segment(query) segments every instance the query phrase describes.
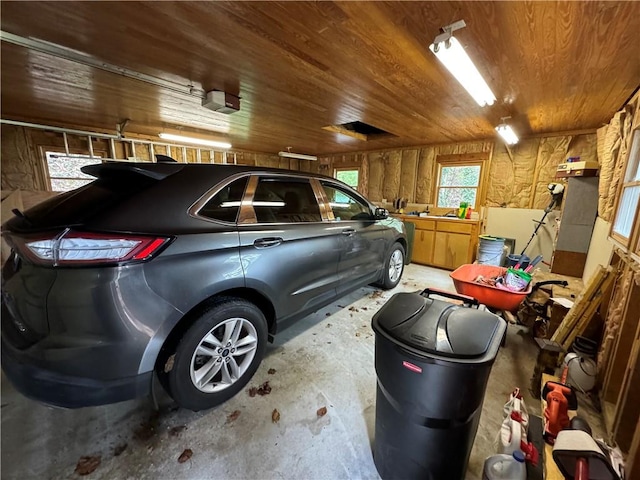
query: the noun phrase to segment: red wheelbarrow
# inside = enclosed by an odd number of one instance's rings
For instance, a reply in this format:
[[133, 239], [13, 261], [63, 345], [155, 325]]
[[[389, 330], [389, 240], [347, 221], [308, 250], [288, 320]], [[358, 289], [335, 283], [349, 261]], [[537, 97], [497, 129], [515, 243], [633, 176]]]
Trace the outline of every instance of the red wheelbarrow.
[[464, 264], [449, 274], [454, 283], [455, 288], [458, 293], [476, 298], [480, 302], [491, 308], [500, 310], [511, 311], [515, 311], [532, 289], [531, 284], [523, 292], [514, 292], [487, 285], [479, 284], [473, 281], [479, 276], [489, 278], [504, 275], [506, 271], [506, 268], [491, 265], [475, 264]]

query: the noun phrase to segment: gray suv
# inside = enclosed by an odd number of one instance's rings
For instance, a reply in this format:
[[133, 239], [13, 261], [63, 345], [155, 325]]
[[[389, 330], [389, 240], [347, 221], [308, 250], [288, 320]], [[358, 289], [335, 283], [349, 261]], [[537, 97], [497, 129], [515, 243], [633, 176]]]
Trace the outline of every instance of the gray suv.
[[48, 404], [74, 408], [116, 402], [149, 394], [154, 373], [179, 406], [194, 410], [207, 409], [228, 400], [245, 386], [259, 366], [267, 343], [285, 326], [361, 286], [374, 283], [386, 289], [397, 286], [403, 271], [407, 244], [403, 225], [346, 185], [329, 177], [292, 171], [243, 166], [164, 163], [105, 163], [82, 168], [97, 179], [88, 185], [53, 198], [25, 212], [19, 212], [3, 226], [3, 235], [13, 250], [2, 271], [2, 369], [22, 394]]

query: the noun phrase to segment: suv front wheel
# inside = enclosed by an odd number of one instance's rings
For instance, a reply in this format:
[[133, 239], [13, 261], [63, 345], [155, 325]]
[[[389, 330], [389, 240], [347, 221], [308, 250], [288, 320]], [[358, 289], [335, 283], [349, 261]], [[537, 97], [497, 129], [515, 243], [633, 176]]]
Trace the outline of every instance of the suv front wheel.
[[264, 355], [267, 339], [267, 322], [260, 309], [250, 302], [240, 299], [225, 299], [204, 311], [184, 334], [176, 347], [175, 354], [167, 360], [159, 374], [164, 376], [163, 383], [172, 397], [179, 406], [196, 411], [211, 408], [226, 401], [238, 393], [248, 382], [256, 371]]
[[396, 287], [402, 277], [404, 266], [405, 251], [401, 243], [395, 242], [387, 256], [382, 275], [383, 275], [382, 280], [376, 284], [378, 286], [384, 289], [391, 289]]

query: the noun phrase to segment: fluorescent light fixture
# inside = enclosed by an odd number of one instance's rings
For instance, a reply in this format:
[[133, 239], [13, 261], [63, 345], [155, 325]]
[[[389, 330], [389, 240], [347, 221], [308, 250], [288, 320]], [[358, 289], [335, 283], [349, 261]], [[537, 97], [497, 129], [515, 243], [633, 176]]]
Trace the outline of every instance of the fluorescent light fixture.
[[286, 151], [280, 151], [278, 154], [279, 156], [289, 158], [304, 160], [315, 161], [317, 160], [317, 156], [313, 155], [299, 154]]
[[159, 133], [159, 137], [163, 139], [187, 144], [208, 146], [223, 149], [227, 149], [231, 148], [231, 144], [227, 142], [215, 141], [198, 138], [184, 136], [180, 135], [176, 135], [167, 133]]
[[452, 34], [454, 30], [459, 29], [467, 25], [462, 20], [444, 28], [444, 33], [437, 36], [433, 43], [429, 47], [430, 49], [456, 79], [461, 84], [480, 106], [491, 105], [497, 100], [495, 96], [462, 46]]
[[504, 123], [503, 123], [494, 128], [497, 132], [509, 146], [518, 143], [519, 139], [518, 137], [510, 126]]

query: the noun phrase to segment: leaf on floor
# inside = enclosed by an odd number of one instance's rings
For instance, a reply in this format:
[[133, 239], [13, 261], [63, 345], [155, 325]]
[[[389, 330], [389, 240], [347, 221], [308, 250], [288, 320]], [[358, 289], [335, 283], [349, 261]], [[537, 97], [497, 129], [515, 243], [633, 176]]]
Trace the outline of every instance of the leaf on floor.
[[74, 472], [82, 476], [90, 474], [95, 471], [101, 462], [101, 456], [84, 456], [79, 459]]
[[271, 367], [268, 371], [268, 374], [272, 375], [276, 373], [277, 372], [276, 369], [272, 368]]
[[373, 292], [372, 293], [369, 297], [369, 298], [373, 299], [382, 297], [383, 295], [381, 291], [377, 290]]
[[225, 423], [230, 423], [234, 421], [239, 417], [241, 413], [240, 410], [236, 410], [227, 416], [227, 422]]
[[127, 443], [123, 443], [118, 445], [114, 448], [114, 455], [115, 457], [119, 456], [127, 449], [128, 445]]
[[356, 332], [355, 335], [356, 337], [360, 337], [360, 332]]
[[258, 390], [257, 387], [251, 387], [248, 391], [249, 396], [251, 397], [255, 397], [257, 393]]
[[178, 462], [180, 463], [184, 463], [189, 460], [192, 456], [193, 455], [193, 451], [192, 450], [187, 448], [182, 452], [178, 458]]
[[361, 308], [363, 311], [367, 311], [369, 309], [366, 307], [361, 307]]
[[332, 324], [331, 323], [327, 323], [326, 326], [326, 328], [328, 328], [332, 327]]
[[272, 423], [278, 423], [280, 419], [280, 412], [276, 409], [274, 409], [272, 413]]
[[176, 437], [187, 428], [186, 425], [179, 425], [173, 427], [169, 429], [168, 433], [170, 437]]
[[327, 410], [326, 406], [324, 406], [320, 408], [316, 411], [318, 417], [322, 417], [326, 415], [327, 411]]
[[324, 315], [328, 317], [329, 316], [331, 316], [331, 314], [332, 313], [328, 312]]
[[265, 381], [257, 390], [257, 394], [261, 396], [267, 395], [271, 393], [272, 389], [273, 388], [269, 385], [269, 381]]
[[350, 311], [359, 312], [359, 311], [355, 306], [354, 308], [353, 306], [349, 308]]
[[343, 305], [336, 305], [340, 308], [345, 308], [345, 306]]

